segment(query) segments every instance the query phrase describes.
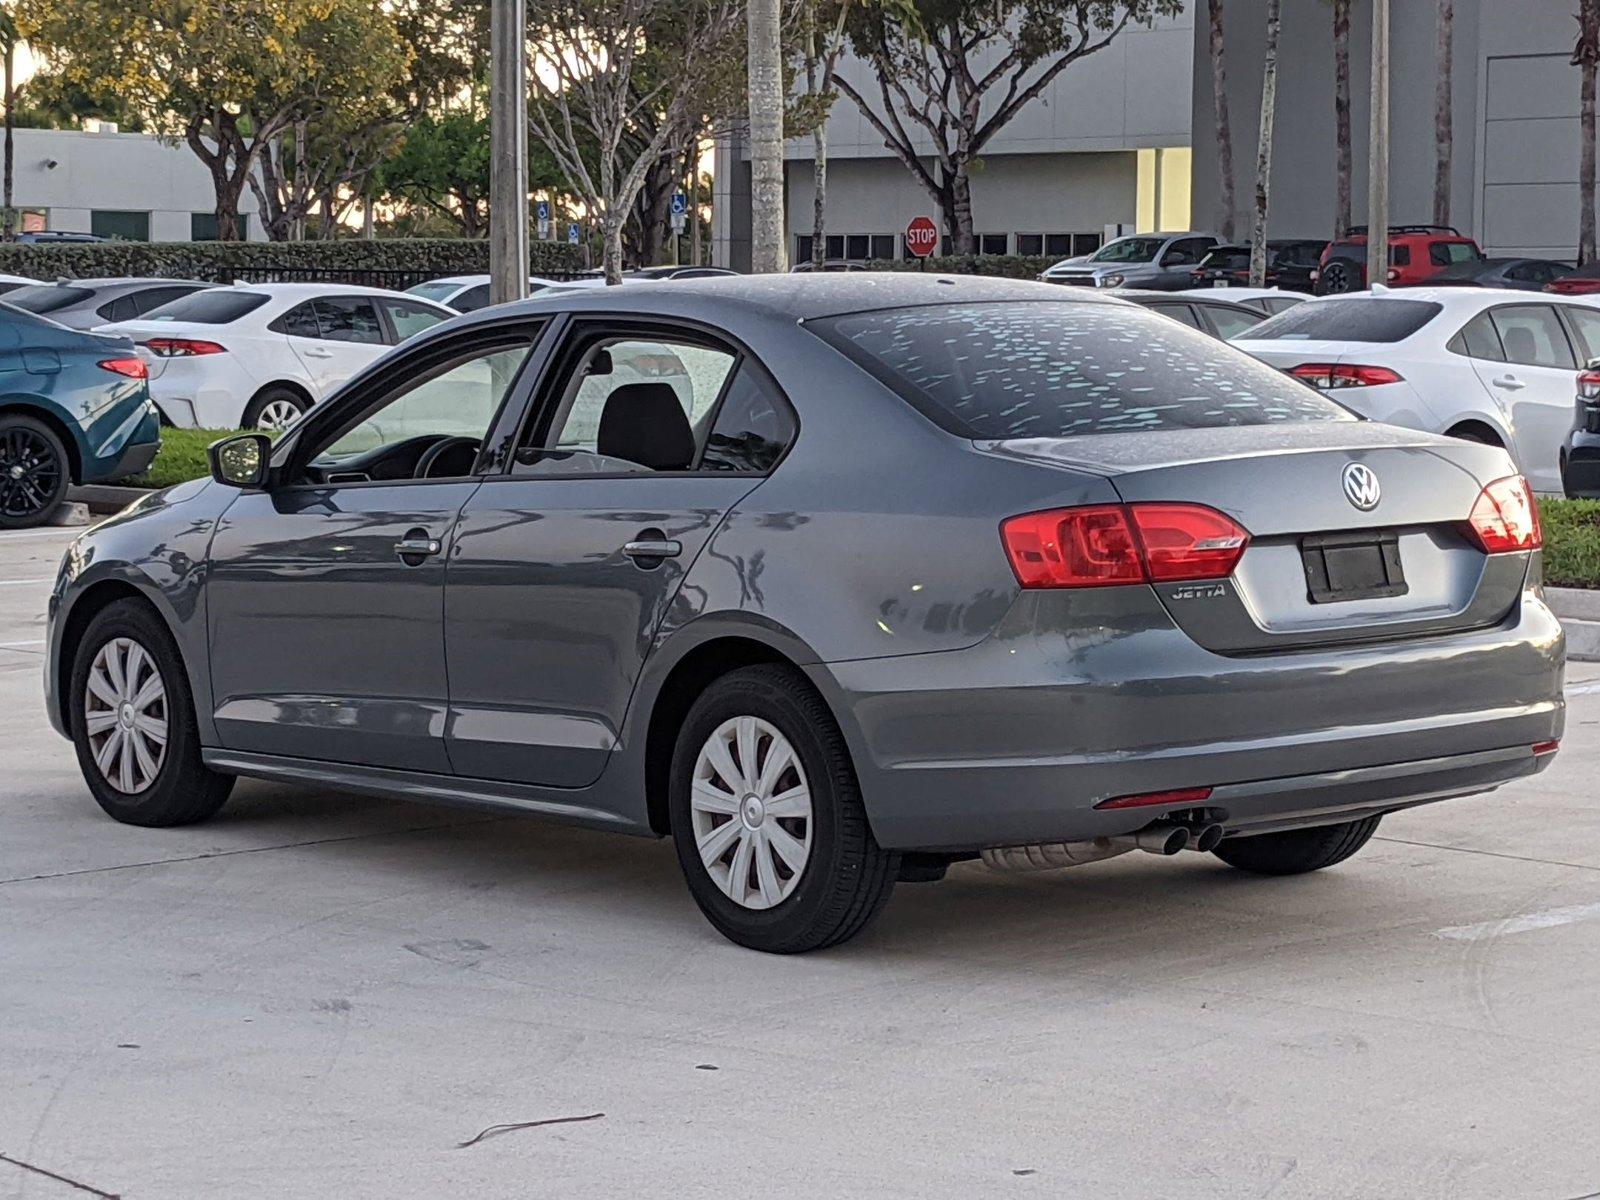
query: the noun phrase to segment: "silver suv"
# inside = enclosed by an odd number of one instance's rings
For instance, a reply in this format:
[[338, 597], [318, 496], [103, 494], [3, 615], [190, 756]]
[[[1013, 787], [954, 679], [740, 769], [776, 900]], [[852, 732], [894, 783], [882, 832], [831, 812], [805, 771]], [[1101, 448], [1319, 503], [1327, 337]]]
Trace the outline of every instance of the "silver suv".
[[1215, 246], [1222, 243], [1218, 236], [1207, 233], [1177, 232], [1141, 234], [1114, 239], [1089, 256], [1065, 260], [1050, 267], [1038, 277], [1044, 282], [1104, 288], [1129, 287], [1159, 290], [1179, 290], [1192, 286], [1190, 271]]

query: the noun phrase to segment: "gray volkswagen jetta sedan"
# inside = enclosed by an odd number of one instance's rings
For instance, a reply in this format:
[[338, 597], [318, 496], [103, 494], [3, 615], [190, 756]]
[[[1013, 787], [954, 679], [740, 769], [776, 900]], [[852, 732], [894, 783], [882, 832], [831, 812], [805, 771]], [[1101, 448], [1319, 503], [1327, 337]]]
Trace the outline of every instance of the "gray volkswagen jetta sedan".
[[52, 722], [74, 743], [91, 793], [118, 821], [162, 827], [211, 817], [240, 774], [524, 813], [674, 841], [691, 892], [711, 923], [736, 943], [774, 952], [807, 951], [851, 938], [882, 908], [897, 880], [937, 880], [950, 862], [979, 857], [997, 869], [1063, 868], [1126, 852], [1204, 850], [1236, 868], [1286, 876], [1329, 866], [1358, 851], [1388, 811], [1492, 789], [1545, 768], [1563, 730], [1563, 636], [1541, 595], [1540, 531], [1527, 486], [1502, 450], [1363, 421], [1311, 389], [1198, 332], [1122, 301], [1029, 283], [861, 273], [722, 279], [572, 292], [484, 310], [410, 339], [273, 442], [247, 433], [212, 448], [212, 478], [154, 494], [74, 542], [51, 597], [47, 691]]

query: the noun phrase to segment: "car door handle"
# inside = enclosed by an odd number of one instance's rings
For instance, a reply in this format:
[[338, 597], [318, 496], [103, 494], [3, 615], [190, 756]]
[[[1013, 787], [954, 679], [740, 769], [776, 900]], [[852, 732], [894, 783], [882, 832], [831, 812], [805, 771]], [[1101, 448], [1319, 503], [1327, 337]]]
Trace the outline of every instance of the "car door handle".
[[642, 538], [626, 543], [622, 549], [624, 554], [637, 560], [657, 560], [680, 556], [683, 548], [680, 541], [666, 538]]
[[332, 352], [324, 348], [318, 347], [310, 347], [303, 352], [307, 357], [322, 358], [329, 358], [333, 357]]
[[1509, 391], [1516, 391], [1521, 390], [1528, 385], [1518, 380], [1512, 376], [1503, 376], [1492, 381], [1494, 386]]
[[441, 554], [442, 544], [438, 539], [430, 537], [422, 530], [413, 530], [395, 544], [395, 551], [400, 560], [410, 566], [420, 565], [425, 559]]

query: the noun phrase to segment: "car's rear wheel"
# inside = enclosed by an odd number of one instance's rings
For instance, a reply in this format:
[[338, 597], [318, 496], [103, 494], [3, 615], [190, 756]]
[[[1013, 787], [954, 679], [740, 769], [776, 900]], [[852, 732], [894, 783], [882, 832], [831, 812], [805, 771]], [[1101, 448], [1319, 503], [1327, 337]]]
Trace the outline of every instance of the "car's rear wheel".
[[18, 413], [0, 417], [0, 529], [26, 528], [47, 522], [64, 501], [70, 482], [70, 463], [65, 447], [55, 432], [42, 422]]
[[1277, 875], [1293, 875], [1318, 870], [1335, 865], [1354, 855], [1370, 840], [1379, 824], [1381, 815], [1338, 824], [1247, 837], [1227, 838], [1212, 852], [1231, 866], [1258, 874]]
[[302, 396], [287, 387], [271, 386], [264, 389], [253, 398], [246, 410], [242, 420], [242, 427], [270, 432], [284, 429], [300, 417], [308, 406]]
[[774, 664], [739, 669], [714, 681], [692, 706], [678, 735], [671, 770], [669, 801], [673, 837], [690, 892], [712, 925], [736, 944], [774, 953], [804, 952], [843, 942], [861, 931], [884, 906], [898, 876], [899, 854], [881, 848], [872, 835], [844, 739], [822, 699], [798, 671]]
[[202, 764], [191, 690], [176, 644], [158, 615], [144, 602], [130, 598], [113, 603], [93, 618], [78, 645], [72, 666], [69, 696], [71, 728], [81, 770], [97, 802], [113, 819], [133, 825], [160, 827], [191, 823], [212, 816], [227, 800], [234, 778], [211, 771]]
[[1359, 274], [1354, 264], [1346, 260], [1336, 259], [1327, 264], [1320, 273], [1319, 280], [1323, 294], [1330, 295], [1344, 294], [1356, 290], [1359, 286]]

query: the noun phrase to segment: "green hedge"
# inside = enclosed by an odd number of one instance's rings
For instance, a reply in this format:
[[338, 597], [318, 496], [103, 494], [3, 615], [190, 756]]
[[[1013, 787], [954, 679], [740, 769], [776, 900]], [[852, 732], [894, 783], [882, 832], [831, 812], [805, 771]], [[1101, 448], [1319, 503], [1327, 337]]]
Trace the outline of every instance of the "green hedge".
[[1004, 255], [936, 256], [927, 259], [925, 268], [914, 261], [896, 260], [873, 260], [867, 264], [869, 270], [909, 271], [924, 270], [935, 273], [988, 276], [1032, 280], [1049, 267], [1060, 261], [1061, 257]]
[[1600, 501], [1545, 499], [1539, 503], [1544, 539], [1543, 563], [1545, 582], [1553, 586], [1600, 589]]
[[[113, 242], [82, 244], [0, 244], [0, 272], [42, 279], [135, 276], [194, 278], [228, 282], [240, 276], [272, 271], [365, 272], [405, 272], [428, 276], [479, 273], [488, 271], [488, 242], [480, 239], [347, 239], [294, 242]], [[563, 243], [535, 242], [530, 248], [531, 272], [571, 272], [584, 269], [581, 250]]]

